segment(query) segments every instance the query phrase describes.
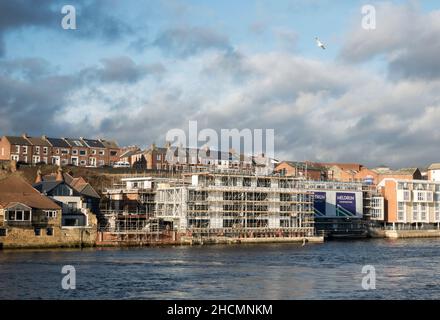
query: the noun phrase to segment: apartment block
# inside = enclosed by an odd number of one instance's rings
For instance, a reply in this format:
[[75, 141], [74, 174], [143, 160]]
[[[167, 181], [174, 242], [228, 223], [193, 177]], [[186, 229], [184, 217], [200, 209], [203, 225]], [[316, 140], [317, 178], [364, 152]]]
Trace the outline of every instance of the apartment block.
[[428, 167], [427, 174], [427, 179], [431, 181], [440, 182], [440, 163], [433, 163]]
[[186, 233], [193, 237], [267, 238], [276, 237], [303, 237], [314, 236], [313, 193], [303, 189], [291, 178], [275, 176], [258, 176], [239, 173], [235, 174], [227, 174], [207, 172], [195, 174], [184, 174], [182, 184], [159, 184], [156, 192], [156, 217], [160, 218], [169, 223], [173, 229], [180, 233]]
[[384, 196], [385, 204], [385, 208], [384, 223], [390, 225], [400, 227], [411, 226], [416, 228], [431, 224], [438, 225], [440, 222], [440, 182], [421, 180], [398, 179], [390, 178], [385, 178], [379, 183], [378, 187]]

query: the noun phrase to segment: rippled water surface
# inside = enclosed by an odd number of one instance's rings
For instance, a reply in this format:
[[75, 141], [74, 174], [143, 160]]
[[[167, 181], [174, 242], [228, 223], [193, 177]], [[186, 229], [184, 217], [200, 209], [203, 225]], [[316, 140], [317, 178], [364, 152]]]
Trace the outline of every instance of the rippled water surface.
[[[376, 240], [334, 242], [312, 245], [281, 244], [189, 247], [167, 247], [124, 249], [101, 249], [34, 251], [0, 251], [0, 298], [5, 299], [440, 299], [440, 239]], [[62, 274], [61, 270], [64, 265], [73, 265], [76, 269], [76, 290], [64, 291], [61, 287]], [[363, 265], [374, 265], [376, 272], [376, 290], [362, 290]]]

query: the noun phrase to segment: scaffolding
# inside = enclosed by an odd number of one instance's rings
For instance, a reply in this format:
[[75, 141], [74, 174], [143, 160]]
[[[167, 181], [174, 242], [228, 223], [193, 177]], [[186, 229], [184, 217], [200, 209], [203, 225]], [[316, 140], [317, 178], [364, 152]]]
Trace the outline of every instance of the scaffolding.
[[234, 238], [238, 239], [255, 238], [302, 238], [315, 236], [313, 204], [313, 193], [301, 187], [300, 182], [288, 177], [274, 176], [259, 176], [247, 174], [240, 172], [203, 172], [182, 174], [182, 180], [178, 183], [159, 186], [157, 190], [156, 203], [156, 217], [169, 221], [173, 224], [173, 228], [185, 236], [199, 239], [222, 238]]

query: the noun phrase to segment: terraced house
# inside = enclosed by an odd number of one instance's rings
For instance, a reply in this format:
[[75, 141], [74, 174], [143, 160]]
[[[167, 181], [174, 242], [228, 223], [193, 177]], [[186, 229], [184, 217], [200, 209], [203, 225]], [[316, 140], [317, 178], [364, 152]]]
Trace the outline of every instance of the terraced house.
[[121, 150], [116, 142], [102, 139], [72, 138], [54, 138], [45, 136], [39, 137], [32, 137], [25, 134], [21, 136], [3, 136], [0, 141], [0, 160], [12, 160], [21, 163], [34, 165], [42, 163], [63, 166], [70, 165], [87, 167], [100, 167], [113, 164], [118, 161]]

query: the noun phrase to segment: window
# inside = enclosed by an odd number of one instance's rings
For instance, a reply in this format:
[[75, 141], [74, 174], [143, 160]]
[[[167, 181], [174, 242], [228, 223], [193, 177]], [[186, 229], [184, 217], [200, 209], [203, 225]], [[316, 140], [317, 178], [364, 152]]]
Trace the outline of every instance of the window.
[[41, 229], [39, 228], [35, 228], [34, 230], [35, 236], [40, 236], [41, 234]]
[[20, 146], [16, 145], [15, 148], [15, 153], [20, 153]]
[[62, 159], [61, 164], [63, 165], [67, 165], [68, 164], [68, 160], [66, 159]]
[[398, 202], [398, 218], [397, 216], [398, 221], [404, 221], [405, 219], [404, 214], [405, 216], [405, 211], [404, 202]]
[[83, 167], [84, 166], [88, 163], [84, 160], [81, 160], [80, 163]]
[[404, 201], [410, 201], [410, 192], [408, 191], [404, 191], [403, 193]]
[[37, 146], [35, 148], [35, 154], [40, 154], [40, 148], [41, 147]]
[[79, 154], [83, 156], [87, 155], [86, 150], [81, 150], [80, 149]]
[[43, 147], [43, 154], [46, 155], [48, 154], [48, 147]]
[[18, 162], [19, 160], [19, 155], [11, 155], [11, 160], [13, 160]]
[[105, 155], [105, 150], [100, 150], [99, 153], [99, 155]]
[[46, 235], [49, 236], [53, 236], [54, 232], [53, 233], [53, 228], [47, 228], [46, 231]]
[[420, 192], [418, 192], [417, 197], [418, 201], [424, 201], [424, 193]]
[[54, 210], [49, 210], [44, 212], [46, 212], [46, 214], [47, 218], [51, 219], [56, 218], [57, 214], [58, 213]]
[[96, 150], [94, 148], [92, 151], [92, 155], [96, 155]]
[[60, 149], [57, 148], [56, 150], [56, 154], [59, 154], [60, 153]]
[[417, 221], [418, 219], [418, 205], [415, 205], [413, 208], [413, 221]]
[[73, 149], [72, 151], [72, 155], [77, 155], [78, 154], [78, 150], [77, 149]]
[[420, 206], [421, 216], [421, 220], [424, 221], [426, 220], [427, 216], [426, 205], [425, 203], [421, 203]]
[[159, 153], [156, 158], [158, 162], [159, 161], [161, 160], [161, 156]]
[[63, 155], [68, 154], [69, 154], [69, 150], [67, 149], [62, 149], [61, 152]]
[[435, 219], [436, 221], [440, 221], [440, 203], [438, 202], [436, 202], [435, 205]]
[[36, 164], [40, 162], [40, 156], [33, 156], [33, 163]]
[[113, 156], [117, 156], [117, 151], [110, 151], [110, 155]]
[[251, 178], [243, 178], [243, 186], [248, 187], [252, 186], [251, 185]]
[[98, 162], [98, 166], [104, 166], [105, 165], [105, 161], [103, 160], [99, 160]]
[[15, 219], [15, 211], [8, 211], [7, 220], [12, 221], [16, 220]]
[[23, 150], [23, 154], [27, 154], [28, 148], [27, 146], [22, 146]]
[[30, 211], [21, 210], [18, 210], [14, 211], [7, 211], [7, 220], [10, 221], [30, 221], [31, 219]]
[[5, 228], [0, 228], [0, 237], [3, 236], [3, 237], [7, 235], [7, 229]]

